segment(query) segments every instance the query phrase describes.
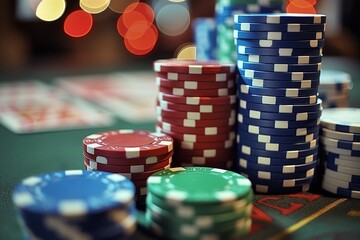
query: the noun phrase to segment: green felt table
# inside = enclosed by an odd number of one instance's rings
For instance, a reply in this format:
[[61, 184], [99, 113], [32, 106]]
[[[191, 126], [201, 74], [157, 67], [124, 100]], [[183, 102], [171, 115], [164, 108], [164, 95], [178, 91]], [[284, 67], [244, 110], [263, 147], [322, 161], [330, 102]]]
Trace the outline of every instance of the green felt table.
[[[98, 128], [18, 135], [11, 132], [2, 126], [0, 128], [0, 239], [14, 240], [22, 238], [20, 227], [16, 219], [14, 210], [11, 200], [11, 192], [14, 186], [22, 179], [31, 175], [67, 169], [83, 169], [82, 150], [82, 139], [92, 133], [112, 129], [135, 129], [154, 130], [154, 123], [138, 124], [118, 120], [111, 126]], [[321, 191], [316, 191], [312, 193], [305, 193], [290, 195], [256, 195], [254, 202], [252, 233], [245, 237], [245, 239], [355, 239], [360, 239], [360, 200], [349, 199], [326, 194]], [[352, 75], [354, 86], [351, 93], [350, 102], [352, 106], [360, 107], [360, 65], [351, 61], [340, 59], [329, 58], [324, 60], [324, 64], [327, 69], [334, 69], [346, 71]], [[133, 239], [158, 239], [145, 230], [140, 228]], [[6, 80], [3, 75], [0, 80]]]

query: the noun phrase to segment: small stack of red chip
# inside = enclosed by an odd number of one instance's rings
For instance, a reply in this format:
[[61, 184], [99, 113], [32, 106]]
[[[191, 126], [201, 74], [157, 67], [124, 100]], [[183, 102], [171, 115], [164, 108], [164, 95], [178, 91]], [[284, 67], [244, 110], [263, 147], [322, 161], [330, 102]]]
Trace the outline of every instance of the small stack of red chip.
[[236, 111], [236, 100], [234, 83], [235, 73], [235, 65], [232, 63], [225, 63], [214, 61], [203, 62], [197, 61], [172, 60], [159, 60], [154, 62], [154, 70], [156, 73], [156, 79], [159, 90], [157, 100], [157, 123], [156, 121], [157, 132], [161, 132], [171, 136], [174, 140], [174, 164], [182, 166], [203, 166], [223, 168], [229, 168], [234, 156], [235, 123]]
[[173, 139], [168, 135], [161, 133], [151, 133], [147, 131], [125, 130], [112, 130], [114, 131], [103, 132], [90, 135], [83, 139], [83, 147], [84, 163], [87, 170], [96, 170], [122, 174], [131, 180], [136, 187], [137, 199], [138, 204], [145, 201], [147, 191], [146, 186], [146, 181], [149, 176], [156, 172], [170, 167], [172, 161], [173, 149]]

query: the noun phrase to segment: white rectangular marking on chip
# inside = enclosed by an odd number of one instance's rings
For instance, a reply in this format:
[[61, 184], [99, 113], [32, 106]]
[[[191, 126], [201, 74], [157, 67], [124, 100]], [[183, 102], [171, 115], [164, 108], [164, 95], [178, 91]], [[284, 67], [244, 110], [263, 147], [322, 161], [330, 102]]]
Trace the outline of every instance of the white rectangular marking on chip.
[[282, 40], [282, 33], [280, 32], [268, 32], [267, 35], [267, 39], [276, 40]]
[[178, 88], [173, 88], [173, 92], [172, 90], [173, 94], [173, 95], [184, 96], [184, 89]]
[[211, 105], [200, 105], [200, 112], [203, 113], [212, 113], [213, 111], [213, 106]]
[[288, 88], [290, 89], [286, 89], [286, 97], [298, 97], [299, 95], [299, 89], [293, 88]]
[[205, 135], [217, 135], [217, 127], [208, 127], [206, 128], [205, 129]]
[[220, 74], [216, 74], [216, 81], [226, 81], [226, 74], [224, 73], [218, 73]]
[[240, 30], [241, 29], [243, 31], [250, 31], [251, 27], [250, 29], [251, 26], [250, 23], [241, 23], [240, 27], [241, 26]]
[[186, 104], [193, 105], [199, 105], [200, 103], [200, 98], [196, 97], [186, 97]]
[[126, 158], [133, 158], [140, 157], [140, 148], [138, 147], [134, 147], [130, 148], [125, 148], [126, 156]]
[[310, 57], [308, 56], [299, 56], [298, 59], [298, 64], [309, 64], [310, 61]]
[[292, 56], [293, 49], [289, 48], [279, 48], [279, 56]]
[[288, 64], [274, 64], [274, 71], [277, 72], [288, 72]]
[[301, 30], [300, 24], [288, 24], [287, 29], [288, 32], [300, 32]]
[[197, 82], [185, 81], [184, 86], [185, 89], [197, 89], [198, 87], [198, 86]]
[[200, 65], [189, 65], [189, 74], [202, 74], [202, 66]]
[[257, 64], [260, 60], [260, 56], [258, 55], [249, 55], [248, 58], [249, 61], [252, 62], [257, 62]]
[[259, 46], [262, 47], [272, 47], [273, 43], [273, 41], [271, 40], [259, 40]]
[[287, 159], [291, 159], [298, 158], [299, 156], [299, 151], [295, 150], [293, 151], [287, 151], [286, 153], [286, 157]]
[[167, 78], [170, 80], [178, 80], [178, 73], [173, 73], [169, 72], [168, 74], [167, 72]]

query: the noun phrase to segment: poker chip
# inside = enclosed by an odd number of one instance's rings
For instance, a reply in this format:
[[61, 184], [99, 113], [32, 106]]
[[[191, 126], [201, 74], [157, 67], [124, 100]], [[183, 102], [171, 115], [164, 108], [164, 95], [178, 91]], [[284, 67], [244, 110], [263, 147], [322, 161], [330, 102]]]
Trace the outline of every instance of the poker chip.
[[298, 56], [281, 56], [283, 57], [277, 56], [258, 55], [252, 54], [242, 54], [238, 53], [237, 58], [239, 60], [244, 62], [255, 63], [261, 63], [292, 64], [314, 64], [319, 63], [323, 60], [321, 55], [315, 56], [308, 56], [304, 55]]
[[239, 164], [240, 159], [244, 159], [248, 162], [249, 162], [262, 165], [274, 166], [293, 165], [299, 165], [317, 161], [317, 154], [312, 154], [300, 158], [292, 159], [277, 158], [271, 157], [262, 156], [254, 155], [250, 156], [239, 152], [237, 154], [237, 160]]
[[346, 197], [359, 198], [357, 194], [360, 189], [360, 142], [358, 137], [360, 128], [359, 121], [359, 109], [353, 108], [328, 108], [324, 110], [321, 119], [321, 140], [323, 152], [322, 155], [322, 161], [325, 168], [322, 184], [322, 188], [328, 192]]
[[169, 239], [197, 239], [211, 237], [231, 238], [241, 236], [250, 232], [252, 203], [254, 196], [251, 187], [251, 182], [245, 177], [239, 174], [223, 169], [204, 167], [178, 167], [158, 172], [152, 175], [147, 182], [147, 187], [149, 192], [146, 201], [146, 211], [142, 221], [143, 225], [157, 235]]
[[[242, 92], [241, 93], [237, 93], [242, 96], [240, 97], [243, 99], [247, 101], [255, 103], [268, 104], [278, 105], [281, 104], [315, 104], [317, 101], [317, 95], [314, 95], [306, 97], [294, 97], [290, 98], [290, 97], [267, 96], [263, 95], [253, 94]], [[246, 86], [248, 85], [242, 84], [242, 86]], [[267, 90], [266, 88], [260, 88], [262, 89]]]
[[[93, 171], [99, 171], [120, 174], [132, 180], [144, 180], [152, 174], [157, 171], [170, 167], [174, 150], [173, 139], [168, 135], [161, 133], [153, 133], [141, 130], [122, 129], [92, 134], [83, 139], [83, 145], [84, 165], [86, 170]], [[135, 183], [135, 198], [146, 193], [141, 185]], [[136, 204], [142, 204], [138, 200]]]
[[298, 136], [280, 136], [261, 134], [248, 132], [248, 131], [240, 129], [238, 132], [237, 139], [241, 137], [250, 141], [255, 141], [261, 143], [288, 144], [290, 143], [295, 144], [300, 143], [304, 143], [312, 141], [318, 139], [319, 135], [318, 131], [306, 135]]
[[209, 60], [215, 60], [216, 58], [216, 22], [214, 18], [195, 18], [192, 25], [193, 29], [195, 46], [196, 46], [196, 56], [198, 60], [206, 61]]
[[[35, 237], [39, 239], [75, 239], [80, 236], [99, 239], [112, 238], [129, 238], [134, 234], [136, 227], [135, 188], [133, 183], [125, 177], [120, 175], [102, 172], [91, 172], [79, 170], [68, 170], [58, 172], [48, 173], [23, 179], [13, 190], [12, 199], [17, 211], [18, 216], [21, 220], [24, 231], [28, 236]], [[65, 224], [71, 231], [65, 233], [62, 229]]]
[[314, 48], [291, 48], [293, 47], [287, 48], [269, 48], [251, 47], [240, 45], [236, 47], [236, 52], [239, 54], [257, 55], [264, 56], [285, 56], [289, 57], [291, 56], [295, 57], [302, 56], [316, 56], [314, 57], [322, 56], [322, 48], [318, 49]]
[[273, 24], [287, 24], [291, 23], [296, 24], [322, 24], [326, 23], [326, 15], [320, 14], [309, 14], [279, 13], [275, 13], [273, 14], [248, 14], [242, 15], [242, 14], [234, 16], [234, 22], [237, 23], [262, 23], [270, 25]]
[[[154, 62], [154, 69], [158, 85], [156, 128], [157, 132], [166, 134], [174, 139], [174, 166], [194, 165], [198, 165], [188, 159], [200, 157], [204, 158], [202, 162], [201, 166], [215, 167], [224, 167], [228, 166], [228, 161], [233, 158], [236, 105], [235, 86], [235, 64], [227, 62], [211, 61], [190, 61], [160, 60]], [[217, 158], [216, 161], [206, 161], [207, 158]]]
[[235, 39], [235, 41], [234, 41], [236, 45], [240, 45], [248, 47], [265, 48], [322, 48], [324, 45], [324, 40], [303, 40], [295, 41], [287, 40], [289, 41], [277, 40], [269, 40], [239, 39]]
[[240, 75], [245, 78], [249, 78], [264, 79], [280, 81], [284, 80], [287, 81], [300, 81], [310, 79], [315, 79], [315, 80], [319, 79], [320, 73], [321, 72], [272, 72], [260, 71], [249, 69], [239, 69]]
[[276, 129], [258, 126], [249, 124], [240, 123], [237, 125], [239, 130], [240, 129], [248, 133], [257, 134], [269, 135], [282, 136], [305, 136], [311, 134], [315, 134], [319, 131], [319, 127], [315, 126], [315, 127], [302, 128], [284, 129]]
[[276, 63], [273, 64], [269, 63], [261, 63], [249, 62], [245, 62], [241, 60], [237, 61], [238, 68], [243, 69], [248, 69], [261, 71], [278, 72], [312, 72], [320, 71], [322, 66], [321, 63], [311, 64], [296, 64]]
[[240, 93], [250, 94], [261, 95], [269, 96], [288, 97], [309, 97], [317, 94], [317, 88], [300, 89], [294, 88], [275, 88], [277, 89], [271, 88], [255, 87], [244, 84], [240, 84], [239, 89]]
[[254, 187], [255, 191], [259, 193], [265, 193], [270, 194], [268, 193], [277, 194], [287, 194], [303, 192], [307, 192], [310, 188], [310, 184], [306, 184], [299, 186], [290, 187], [286, 187], [280, 186], [282, 187], [274, 186], [271, 184], [256, 184]]
[[234, 29], [237, 30], [241, 31], [258, 32], [272, 32], [270, 31], [276, 32], [276, 31], [288, 33], [297, 33], [302, 32], [300, 33], [309, 32], [325, 32], [326, 24], [301, 24], [297, 23], [279, 24], [254, 23], [251, 23], [244, 22], [240, 23], [234, 23]]
[[294, 88], [303, 89], [314, 88], [318, 88], [319, 84], [319, 80], [311, 80], [291, 81], [279, 81], [263, 79], [255, 78], [253, 78], [255, 79], [242, 77], [241, 79], [238, 79], [239, 83], [243, 83], [254, 87], [275, 88]]
[[315, 112], [309, 112], [289, 113], [279, 113], [265, 112], [254, 110], [248, 110], [240, 108], [239, 107], [238, 112], [241, 113], [241, 114], [250, 118], [257, 119], [279, 120], [300, 121], [305, 121], [311, 119], [315, 119], [320, 118], [321, 114], [321, 111]]
[[277, 32], [273, 31], [255, 32], [244, 31], [238, 30], [234, 30], [233, 33], [234, 38], [239, 39], [237, 38], [246, 39], [254, 39], [275, 40], [311, 40], [316, 39], [314, 40], [319, 40], [324, 38], [324, 33], [320, 31], [314, 32]]

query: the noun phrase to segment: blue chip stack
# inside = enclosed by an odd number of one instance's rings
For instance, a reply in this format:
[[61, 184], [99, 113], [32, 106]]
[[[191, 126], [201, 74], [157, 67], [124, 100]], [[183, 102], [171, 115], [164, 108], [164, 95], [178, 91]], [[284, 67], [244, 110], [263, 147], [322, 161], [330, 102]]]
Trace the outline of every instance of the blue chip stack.
[[36, 176], [29, 177], [23, 180], [13, 191], [12, 197], [18, 216], [19, 222], [23, 226], [24, 234], [24, 239], [50, 239], [54, 240], [59, 239], [127, 239], [136, 231], [136, 210], [134, 202], [135, 189], [133, 183], [121, 175], [102, 172], [91, 172], [79, 170], [69, 170], [67, 171], [57, 172]]
[[322, 184], [322, 188], [327, 191], [336, 194], [346, 197], [360, 199], [360, 108], [329, 108], [324, 110], [321, 119], [321, 124], [322, 132], [321, 141], [323, 149], [322, 159], [325, 169]]
[[350, 91], [352, 87], [352, 82], [351, 77], [348, 73], [340, 71], [323, 69], [321, 73], [320, 79], [319, 92], [319, 97], [323, 102], [323, 108], [345, 107], [349, 107], [349, 99]]
[[290, 193], [307, 191], [313, 179], [317, 162], [319, 135], [319, 126], [322, 107], [322, 101], [317, 98], [322, 57], [322, 48], [324, 43], [325, 15], [281, 14], [245, 14], [234, 16], [234, 34], [237, 51], [237, 65], [239, 73], [237, 90], [238, 106], [237, 157], [235, 164], [237, 171], [248, 176], [252, 183], [256, 192], [265, 193]]
[[283, 0], [221, 0], [217, 0], [215, 8], [215, 14], [217, 26], [217, 56], [218, 60], [225, 61], [236, 61], [236, 53], [235, 48], [233, 44], [233, 17], [235, 14], [248, 13], [271, 13], [282, 12], [283, 6]]
[[194, 38], [196, 49], [196, 59], [200, 61], [215, 60], [216, 58], [216, 23], [214, 18], [198, 18], [194, 20], [193, 26], [194, 34]]

